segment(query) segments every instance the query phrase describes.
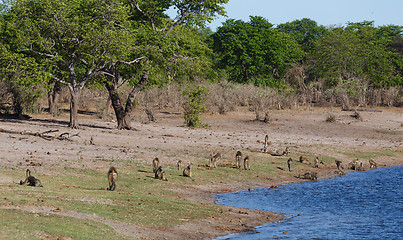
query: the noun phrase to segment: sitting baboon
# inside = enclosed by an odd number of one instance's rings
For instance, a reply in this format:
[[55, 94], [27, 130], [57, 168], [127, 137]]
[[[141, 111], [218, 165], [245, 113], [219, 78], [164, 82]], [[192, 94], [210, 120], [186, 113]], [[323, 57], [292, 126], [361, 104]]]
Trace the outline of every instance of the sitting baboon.
[[161, 166], [159, 166], [156, 171], [155, 174], [155, 179], [163, 180], [164, 181], [168, 181], [167, 177], [166, 179], [166, 174], [164, 170], [163, 170]]
[[25, 181], [20, 180], [20, 185], [22, 185], [27, 184], [28, 186], [43, 187], [43, 186], [40, 181], [40, 180], [32, 176], [31, 175], [30, 171], [28, 168], [26, 171], [26, 177]]
[[189, 165], [185, 168], [184, 168], [183, 172], [183, 176], [188, 177], [192, 177], [191, 169], [191, 165]]
[[154, 158], [152, 162], [153, 166], [153, 173], [157, 173], [156, 172], [160, 165], [159, 166], [160, 162], [159, 160], [156, 156], [155, 160]]
[[107, 188], [107, 190], [114, 191], [116, 188], [117, 183], [118, 179], [118, 174], [116, 168], [112, 166], [109, 170], [107, 174], [109, 184], [109, 188]]
[[351, 169], [357, 171], [358, 165], [358, 159], [357, 159], [351, 162]]
[[291, 159], [293, 158], [289, 158], [287, 161], [287, 165], [288, 165], [289, 172], [292, 172], [291, 165], [293, 160]]
[[177, 165], [177, 169], [180, 170], [180, 168], [182, 161], [180, 160], [178, 160]]
[[336, 165], [338, 170], [341, 170], [345, 168], [342, 166], [342, 161], [338, 160], [335, 160]]
[[308, 172], [303, 175], [302, 176], [300, 175], [297, 177], [304, 179], [313, 180], [313, 181], [317, 180], [317, 176], [318, 177], [316, 172]]
[[214, 168], [218, 167], [216, 166], [216, 162], [220, 160], [221, 158], [221, 154], [219, 153], [215, 154], [214, 157], [211, 153], [210, 155], [210, 158], [209, 167], [212, 167], [212, 164]]
[[374, 160], [370, 159], [369, 160], [370, 168], [377, 168], [377, 164]]
[[249, 156], [246, 156], [244, 159], [244, 169], [246, 170], [250, 170]]
[[95, 145], [93, 137], [91, 135], [90, 141], [90, 145]]
[[317, 156], [314, 161], [314, 168], [319, 168], [319, 160]]
[[286, 147], [282, 154], [283, 155], [285, 156], [289, 154], [289, 149], [290, 148]]
[[236, 168], [240, 168], [241, 166], [242, 154], [239, 150], [238, 152], [237, 150], [235, 158], [236, 160]]
[[302, 156], [300, 156], [299, 161], [304, 164], [311, 165], [311, 164], [308, 159]]
[[357, 171], [364, 171], [363, 163], [361, 161], [359, 165], [357, 165], [356, 170]]
[[340, 176], [345, 175], [345, 172], [343, 170], [339, 169], [340, 170], [337, 170], [334, 172]]

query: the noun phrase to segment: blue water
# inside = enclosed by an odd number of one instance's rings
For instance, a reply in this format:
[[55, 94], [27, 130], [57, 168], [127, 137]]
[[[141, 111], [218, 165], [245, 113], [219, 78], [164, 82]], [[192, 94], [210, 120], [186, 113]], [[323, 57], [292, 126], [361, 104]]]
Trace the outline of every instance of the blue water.
[[267, 224], [257, 227], [254, 232], [227, 235], [216, 239], [403, 239], [403, 188], [402, 184], [403, 172], [403, 166], [394, 167], [371, 170], [360, 172], [349, 173], [341, 177], [313, 182], [308, 182], [285, 185], [276, 189], [263, 188], [250, 191], [243, 191], [227, 194], [217, 195], [217, 204], [281, 213], [286, 216], [287, 220], [276, 223]]

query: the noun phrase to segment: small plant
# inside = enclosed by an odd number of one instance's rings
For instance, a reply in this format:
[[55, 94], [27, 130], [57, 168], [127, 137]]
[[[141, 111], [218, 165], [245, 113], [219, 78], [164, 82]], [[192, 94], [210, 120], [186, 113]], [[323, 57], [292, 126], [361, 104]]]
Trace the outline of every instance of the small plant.
[[326, 119], [326, 122], [332, 123], [336, 122], [336, 118], [334, 114], [330, 113], [329, 113]]
[[200, 118], [200, 114], [204, 112], [206, 108], [204, 104], [205, 97], [209, 94], [208, 93], [205, 87], [201, 87], [199, 86], [197, 87], [192, 89], [184, 90], [182, 93], [185, 98], [184, 109], [184, 114], [185, 124], [190, 127], [196, 127], [203, 126], [202, 122]]

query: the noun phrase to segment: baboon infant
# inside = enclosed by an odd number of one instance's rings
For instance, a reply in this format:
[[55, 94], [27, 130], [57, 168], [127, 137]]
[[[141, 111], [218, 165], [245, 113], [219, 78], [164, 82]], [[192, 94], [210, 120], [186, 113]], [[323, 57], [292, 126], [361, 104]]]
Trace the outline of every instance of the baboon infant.
[[292, 172], [291, 165], [293, 160], [291, 159], [293, 158], [289, 158], [287, 161], [287, 165], [288, 165], [289, 172]]
[[377, 164], [374, 160], [370, 159], [369, 160], [370, 168], [377, 168]]
[[244, 169], [246, 170], [250, 170], [249, 156], [246, 156], [244, 159]]
[[188, 177], [192, 177], [191, 169], [191, 165], [189, 165], [185, 168], [184, 168], [183, 172], [183, 176]]
[[235, 158], [236, 160], [236, 168], [241, 168], [242, 153], [239, 151], [237, 151], [236, 154]]
[[152, 162], [153, 166], [153, 173], [157, 173], [156, 172], [160, 165], [159, 166], [160, 163], [158, 158], [156, 156], [155, 160], [154, 158]]
[[214, 156], [212, 155], [210, 155], [210, 160], [209, 167], [211, 167], [213, 165], [214, 168], [218, 167], [216, 166], [216, 162], [220, 160], [221, 158], [221, 154], [219, 153], [215, 154]]
[[163, 170], [161, 166], [159, 166], [155, 173], [155, 179], [159, 179], [164, 181], [168, 181], [167, 177], [166, 179], [166, 174], [164, 170]]
[[107, 190], [114, 191], [116, 188], [117, 183], [118, 179], [118, 174], [116, 168], [112, 166], [109, 170], [107, 174], [109, 186], [107, 189]]
[[28, 168], [26, 171], [26, 177], [25, 181], [20, 180], [20, 185], [23, 185], [27, 184], [28, 186], [43, 187], [43, 186], [40, 181], [40, 180], [32, 176], [31, 175], [30, 171]]

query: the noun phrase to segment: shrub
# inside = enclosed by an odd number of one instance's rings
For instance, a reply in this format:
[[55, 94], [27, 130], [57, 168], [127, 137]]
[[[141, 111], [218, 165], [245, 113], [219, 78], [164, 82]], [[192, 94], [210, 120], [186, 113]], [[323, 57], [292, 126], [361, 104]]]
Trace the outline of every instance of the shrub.
[[205, 108], [204, 102], [205, 98], [208, 94], [208, 93], [205, 87], [201, 87], [199, 86], [192, 89], [184, 90], [182, 93], [185, 99], [184, 106], [184, 114], [185, 124], [190, 127], [196, 127], [203, 126], [202, 122], [200, 118], [200, 114], [204, 112], [206, 107]]

